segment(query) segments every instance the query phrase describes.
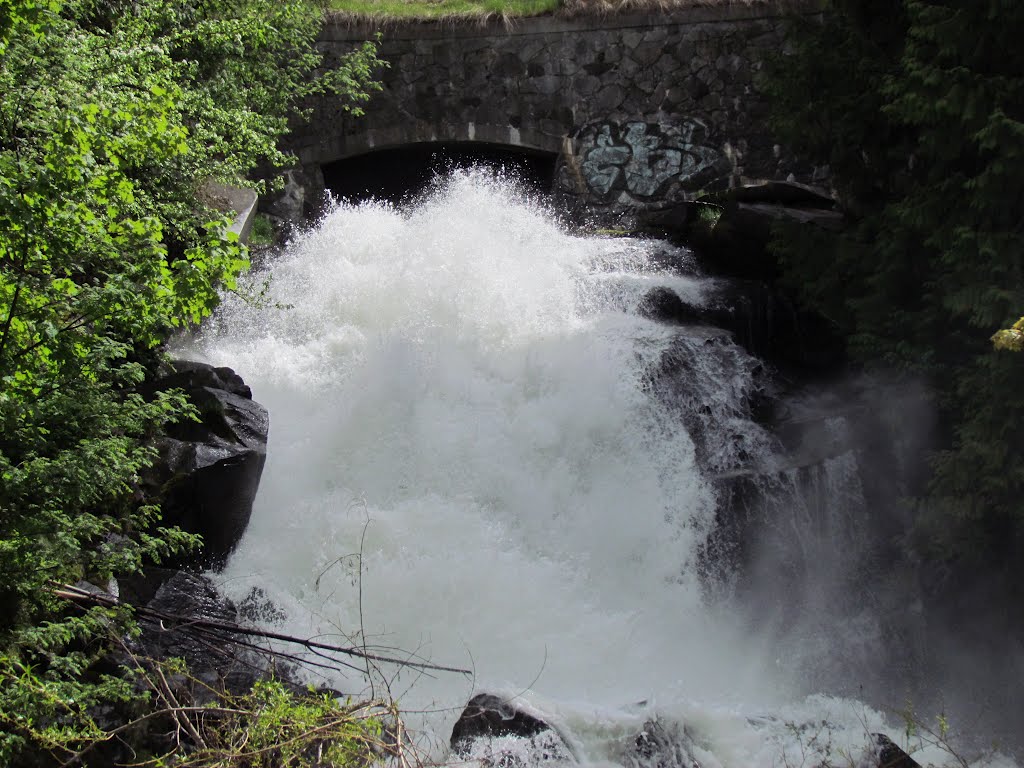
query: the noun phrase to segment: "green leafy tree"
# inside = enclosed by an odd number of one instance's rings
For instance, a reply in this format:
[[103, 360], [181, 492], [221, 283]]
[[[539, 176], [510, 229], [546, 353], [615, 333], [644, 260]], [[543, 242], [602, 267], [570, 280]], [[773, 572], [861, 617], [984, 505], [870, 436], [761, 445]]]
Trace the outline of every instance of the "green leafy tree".
[[[156, 459], [152, 441], [168, 420], [190, 418], [192, 408], [175, 392], [143, 398], [138, 387], [154, 369], [170, 332], [204, 318], [248, 263], [245, 249], [228, 229], [229, 218], [204, 204], [202, 188], [210, 180], [252, 184], [248, 173], [288, 162], [276, 144], [297, 104], [311, 93], [329, 88], [355, 113], [374, 85], [375, 47], [369, 43], [328, 74], [314, 78], [319, 9], [303, 0], [114, 0], [0, 0], [0, 320], [0, 679], [0, 763], [7, 764], [49, 727], [59, 729], [100, 699], [126, 694], [113, 678], [98, 680], [86, 674], [114, 617], [99, 609], [74, 616], [52, 596], [52, 585], [87, 578], [101, 582], [193, 544], [194, 536], [159, 526], [158, 500], [145, 497], [138, 477]], [[70, 740], [90, 737], [90, 725], [66, 733]]]

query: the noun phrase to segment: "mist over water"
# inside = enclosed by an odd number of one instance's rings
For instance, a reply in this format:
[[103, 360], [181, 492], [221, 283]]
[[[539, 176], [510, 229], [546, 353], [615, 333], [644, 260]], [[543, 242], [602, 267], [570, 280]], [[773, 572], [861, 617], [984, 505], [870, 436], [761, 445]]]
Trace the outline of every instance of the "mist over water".
[[[663, 326], [636, 314], [639, 301], [652, 286], [669, 286], [691, 304], [703, 302], [711, 284], [692, 270], [662, 269], [664, 243], [571, 236], [540, 206], [523, 199], [512, 185], [477, 171], [457, 173], [429, 197], [403, 211], [373, 203], [334, 206], [317, 228], [299, 238], [269, 265], [271, 287], [261, 308], [230, 296], [195, 344], [194, 354], [238, 371], [272, 415], [268, 462], [249, 529], [218, 582], [239, 599], [258, 586], [287, 614], [276, 626], [290, 633], [473, 670], [474, 677], [388, 668], [319, 680], [349, 694], [389, 691], [410, 715], [426, 746], [439, 756], [463, 705], [475, 691], [518, 696], [556, 726], [583, 763], [615, 763], [644, 721], [656, 715], [686, 724], [700, 746], [701, 766], [818, 765], [826, 747], [808, 744], [827, 729], [830, 754], [859, 759], [870, 732], [899, 733], [866, 705], [807, 689], [798, 671], [727, 599], [710, 600], [697, 565], [719, 502], [712, 474], [736, 467], [742, 451], [768, 452], [769, 440], [743, 413], [756, 362], [716, 331]], [[668, 353], [683, 357], [692, 384], [671, 401], [656, 374]], [[256, 273], [250, 283], [257, 290], [268, 275]], [[685, 266], [688, 255], [675, 251], [671, 259]]]

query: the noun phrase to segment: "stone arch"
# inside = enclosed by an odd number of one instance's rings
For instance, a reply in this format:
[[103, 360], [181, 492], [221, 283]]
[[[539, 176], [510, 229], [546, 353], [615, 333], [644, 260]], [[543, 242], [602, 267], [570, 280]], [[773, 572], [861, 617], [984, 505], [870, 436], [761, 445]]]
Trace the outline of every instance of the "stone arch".
[[323, 165], [370, 152], [423, 143], [445, 143], [474, 142], [512, 147], [528, 151], [558, 154], [562, 148], [564, 136], [548, 134], [529, 128], [523, 129], [507, 124], [501, 125], [472, 123], [432, 125], [417, 121], [407, 121], [384, 126], [358, 123], [359, 131], [324, 137], [320, 142], [299, 149], [299, 160], [304, 166]]
[[515, 144], [504, 141], [486, 141], [477, 133], [472, 140], [443, 140], [432, 134], [428, 140], [369, 146], [363, 152], [353, 152], [332, 162], [317, 166], [323, 187], [337, 197], [352, 199], [376, 198], [399, 202], [426, 189], [438, 175], [445, 175], [448, 169], [474, 165], [499, 166], [509, 171], [527, 187], [543, 194], [549, 193], [554, 185], [558, 153], [535, 148], [524, 142]]

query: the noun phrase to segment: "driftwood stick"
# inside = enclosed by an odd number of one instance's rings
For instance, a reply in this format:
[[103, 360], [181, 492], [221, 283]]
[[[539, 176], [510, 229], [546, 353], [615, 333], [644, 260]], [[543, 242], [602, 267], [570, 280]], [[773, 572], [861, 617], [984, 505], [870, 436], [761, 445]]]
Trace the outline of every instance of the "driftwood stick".
[[[373, 661], [426, 670], [472, 675], [472, 670], [400, 659], [366, 652], [354, 648], [338, 646], [276, 632], [247, 627], [235, 623], [169, 614], [143, 607], [133, 606], [134, 613], [141, 618], [150, 618], [198, 629], [219, 630], [236, 634], [278, 641], [302, 646], [314, 652], [323, 651], [338, 653]], [[111, 606], [121, 605], [120, 601], [112, 595], [87, 591], [71, 585], [61, 584], [53, 589], [53, 595], [78, 603]]]

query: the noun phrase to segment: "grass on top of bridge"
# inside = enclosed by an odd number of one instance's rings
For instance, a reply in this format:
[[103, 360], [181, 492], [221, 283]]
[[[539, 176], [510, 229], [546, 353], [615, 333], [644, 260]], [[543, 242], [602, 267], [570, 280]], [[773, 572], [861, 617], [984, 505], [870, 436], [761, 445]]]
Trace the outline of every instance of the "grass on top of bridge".
[[328, 0], [330, 8], [345, 15], [377, 19], [384, 18], [462, 18], [519, 17], [541, 15], [555, 12], [561, 6], [561, 0]]
[[392, 19], [422, 19], [485, 20], [491, 18], [513, 18], [558, 13], [569, 15], [601, 15], [627, 11], [669, 10], [695, 6], [754, 5], [766, 0], [324, 0], [335, 13], [345, 17], [378, 21]]

